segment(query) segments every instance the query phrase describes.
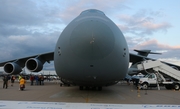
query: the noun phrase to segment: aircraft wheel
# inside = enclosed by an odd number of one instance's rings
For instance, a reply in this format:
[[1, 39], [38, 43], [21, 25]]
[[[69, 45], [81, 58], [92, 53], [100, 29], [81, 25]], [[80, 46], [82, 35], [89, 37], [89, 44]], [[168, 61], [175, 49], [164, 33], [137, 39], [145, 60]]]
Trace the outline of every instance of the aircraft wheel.
[[92, 90], [96, 90], [96, 89], [95, 85], [93, 88], [92, 86]]
[[146, 90], [148, 89], [148, 83], [143, 83], [142, 86], [143, 89]]
[[85, 89], [88, 90], [91, 88], [87, 86], [86, 85]]
[[179, 90], [180, 88], [179, 84], [175, 84], [174, 87], [175, 90]]
[[79, 90], [83, 90], [83, 86], [79, 86]]
[[61, 82], [60, 84], [61, 88], [63, 84]]
[[98, 87], [98, 90], [101, 91], [102, 89], [102, 87]]

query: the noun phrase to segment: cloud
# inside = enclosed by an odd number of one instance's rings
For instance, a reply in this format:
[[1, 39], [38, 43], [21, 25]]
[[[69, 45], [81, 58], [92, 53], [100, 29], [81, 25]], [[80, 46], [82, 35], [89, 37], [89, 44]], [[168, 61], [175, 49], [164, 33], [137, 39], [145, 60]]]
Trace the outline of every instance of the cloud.
[[158, 42], [158, 41], [154, 39], [150, 39], [148, 40], [138, 44], [134, 44], [134, 47], [131, 48], [131, 50], [137, 49], [142, 50], [152, 50], [154, 52], [162, 53], [162, 55], [150, 55], [149, 57], [156, 59], [160, 59], [167, 62], [170, 61], [168, 62], [172, 62], [177, 61], [175, 62], [176, 64], [180, 62], [180, 55], [179, 57], [180, 51], [180, 46], [171, 46], [167, 44], [163, 44]]
[[[72, 0], [70, 3], [69, 1], [49, 0], [38, 1], [32, 0], [18, 0], [14, 1], [8, 0], [1, 0], [0, 3], [0, 39], [0, 51], [4, 51], [0, 53], [0, 60], [0, 61], [4, 61], [19, 58], [33, 55], [41, 53], [53, 51], [58, 38], [60, 34], [67, 24], [74, 18], [79, 15], [81, 11], [91, 8], [99, 9], [105, 11], [109, 12], [113, 10], [115, 6], [122, 6], [123, 9], [123, 5], [122, 3], [126, 0], [116, 0], [113, 2], [106, 0], [103, 1], [99, 0], [95, 1], [87, 0], [86, 1], [82, 0]], [[44, 69], [54, 69], [53, 64], [51, 64], [48, 67], [45, 63]]]
[[[126, 0], [113, 0], [113, 2], [108, 0], [98, 0], [94, 1], [90, 0], [72, 0], [70, 3], [69, 1], [49, 0], [38, 1], [34, 0], [18, 0], [14, 1], [10, 0], [0, 0], [0, 46], [0, 51], [4, 51], [0, 53], [0, 61], [3, 61], [16, 58], [33, 55], [46, 52], [53, 51], [57, 40], [60, 34], [67, 24], [77, 16], [84, 10], [92, 8], [102, 10], [109, 17], [115, 17], [119, 11], [132, 9], [126, 5]], [[155, 11], [142, 10], [132, 15], [124, 14], [118, 15], [119, 21], [122, 25], [118, 25], [125, 35], [131, 52], [133, 48], [142, 49], [149, 49], [163, 51], [167, 51], [164, 55], [171, 59], [170, 52], [174, 53], [173, 55], [177, 57], [174, 51], [179, 49], [179, 47], [164, 45], [155, 40], [151, 40], [146, 37], [141, 36], [150, 35], [156, 32], [162, 31], [164, 32], [168, 30], [171, 26], [168, 22], [165, 21], [159, 22], [155, 19], [164, 17], [164, 14], [160, 11]], [[47, 64], [47, 67], [45, 64], [45, 69], [53, 69], [53, 64]], [[130, 33], [137, 37], [133, 37], [127, 34]]]
[[57, 40], [64, 26], [62, 23], [61, 19], [56, 16], [56, 11], [54, 11], [54, 8], [47, 6], [42, 5], [43, 2], [37, 2], [29, 0], [23, 1], [25, 0], [18, 0], [14, 1], [8, 0], [1, 0], [0, 3], [0, 34], [0, 51], [1, 49], [0, 57], [1, 55], [0, 61], [19, 57], [24, 56], [35, 54], [42, 52], [53, 51]]
[[[121, 25], [118, 25], [124, 34], [128, 44], [130, 52], [135, 54], [137, 53], [133, 51], [134, 49], [145, 50], [150, 50], [154, 52], [162, 53], [162, 55], [151, 55], [150, 53], [149, 57], [156, 59], [159, 59], [168, 62], [178, 64], [180, 65], [180, 56], [177, 54], [180, 54], [180, 46], [172, 46], [167, 44], [163, 44], [161, 43], [157, 40], [151, 38], [150, 36], [158, 32], [167, 32], [169, 28], [171, 28], [172, 27], [170, 23], [160, 20], [160, 21], [158, 20], [162, 18], [167, 16], [161, 11], [162, 10], [156, 11], [141, 9], [136, 13], [132, 15], [125, 14], [121, 15], [118, 16]], [[148, 36], [150, 37], [145, 37]]]
[[137, 45], [136, 47], [139, 48], [143, 47], [144, 48], [151, 48], [157, 50], [164, 50], [162, 49], [166, 50], [169, 50], [174, 49], [172, 50], [180, 49], [180, 46], [172, 46], [164, 44], [159, 43], [158, 41], [154, 39], [150, 39], [150, 40], [144, 42]]
[[154, 20], [158, 17], [163, 16], [161, 12], [156, 12], [145, 10], [140, 10], [140, 11], [133, 15], [129, 15], [125, 14], [123, 15], [119, 15], [119, 20], [124, 24], [118, 25], [121, 29], [122, 29], [123, 33], [130, 33], [136, 35], [143, 36], [148, 35], [152, 35], [154, 33], [159, 31], [166, 32], [169, 27], [170, 29], [171, 25], [169, 23], [164, 21], [165, 22], [157, 22], [157, 20]]
[[2, 38], [0, 45], [0, 51], [5, 51], [0, 53], [0, 57], [4, 57], [0, 59], [2, 61], [8, 60], [9, 59], [18, 58], [26, 56], [34, 55], [38, 53], [43, 53], [53, 51], [55, 47], [55, 45], [59, 36], [60, 32], [58, 31], [54, 31], [53, 33], [47, 34], [43, 34], [33, 33], [35, 34], [28, 36], [30, 35], [20, 35], [12, 36], [14, 35], [4, 38]]
[[25, 1], [21, 0], [14, 1], [6, 0], [1, 0], [0, 9], [0, 13], [1, 15], [0, 20], [1, 24], [6, 25], [16, 25], [21, 26], [28, 25], [26, 26], [31, 25], [35, 25], [39, 24], [42, 20], [40, 20], [40, 14], [39, 16], [36, 14], [40, 13], [36, 6], [33, 2], [29, 0]]
[[[48, 31], [51, 29], [51, 25], [56, 25], [61, 23], [61, 19], [56, 16], [56, 12], [58, 11], [54, 11], [54, 8], [47, 7], [43, 6], [42, 7], [38, 7], [38, 3], [34, 2], [30, 0], [25, 0], [27, 1], [21, 0], [12, 1], [8, 0], [1, 0], [0, 9], [0, 24], [1, 28], [0, 32], [2, 36], [7, 36], [9, 32], [9, 31], [6, 30], [10, 30], [12, 35], [13, 32], [15, 34], [13, 35], [26, 33], [30, 34], [31, 32], [38, 31], [39, 31], [43, 29], [45, 30], [41, 32]], [[54, 28], [52, 29], [56, 29], [58, 28]], [[56, 27], [58, 27], [57, 25]], [[60, 29], [59, 27], [58, 29]]]
[[58, 15], [62, 20], [64, 22], [67, 24], [68, 23], [72, 20], [73, 20], [75, 16], [79, 15], [82, 11], [89, 9], [96, 9], [101, 10], [106, 13], [109, 14], [110, 14], [115, 11], [117, 11], [117, 8], [115, 7], [118, 7], [118, 9], [125, 9], [129, 7], [123, 4], [127, 1], [125, 0], [113, 0], [113, 2], [108, 0], [94, 0], [96, 1], [88, 0], [74, 0], [70, 2], [68, 1], [66, 1], [60, 2], [60, 5], [63, 5], [63, 9], [57, 13], [57, 17]]

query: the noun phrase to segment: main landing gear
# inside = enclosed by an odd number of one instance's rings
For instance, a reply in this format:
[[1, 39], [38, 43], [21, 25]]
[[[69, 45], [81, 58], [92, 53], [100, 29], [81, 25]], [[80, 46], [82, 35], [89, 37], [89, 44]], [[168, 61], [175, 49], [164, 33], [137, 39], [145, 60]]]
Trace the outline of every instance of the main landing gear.
[[96, 86], [91, 87], [87, 86], [79, 86], [79, 90], [83, 90], [83, 89], [87, 90], [92, 89], [92, 90], [96, 90], [96, 89], [100, 91], [102, 90], [102, 87], [101, 86], [95, 87]]
[[60, 83], [61, 88], [64, 84], [64, 86], [68, 86], [69, 88], [70, 84]]

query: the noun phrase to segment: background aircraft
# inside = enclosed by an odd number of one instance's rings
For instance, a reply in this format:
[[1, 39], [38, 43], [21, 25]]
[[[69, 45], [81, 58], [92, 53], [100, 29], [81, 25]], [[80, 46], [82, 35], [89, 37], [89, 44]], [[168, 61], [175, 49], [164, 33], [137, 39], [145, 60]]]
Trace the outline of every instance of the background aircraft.
[[128, 71], [129, 61], [134, 63], [142, 60], [147, 56], [139, 55], [129, 54], [128, 46], [124, 37], [122, 33], [118, 27], [101, 11], [94, 9], [90, 9], [84, 11], [72, 21], [66, 27], [61, 34], [56, 44], [54, 52], [45, 53], [27, 57], [8, 61], [0, 63], [0, 66], [4, 66], [4, 71], [9, 74], [19, 74], [25, 66], [29, 70], [32, 72], [38, 72], [42, 70], [44, 62], [49, 62], [54, 60], [55, 69], [56, 73], [60, 76], [62, 81], [66, 83], [71, 84], [78, 85], [81, 90], [82, 90], [84, 86], [91, 87], [97, 87], [100, 91], [102, 88], [102, 86], [106, 86], [116, 84], [119, 80], [123, 79]]

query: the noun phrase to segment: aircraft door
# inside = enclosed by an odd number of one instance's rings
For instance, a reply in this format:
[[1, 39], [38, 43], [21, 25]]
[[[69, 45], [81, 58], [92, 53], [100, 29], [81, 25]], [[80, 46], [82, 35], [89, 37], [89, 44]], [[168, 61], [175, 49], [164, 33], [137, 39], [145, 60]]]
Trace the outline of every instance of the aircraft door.
[[148, 83], [151, 84], [156, 84], [157, 80], [156, 81], [156, 76], [154, 74], [150, 74], [152, 75], [149, 75], [148, 79]]

